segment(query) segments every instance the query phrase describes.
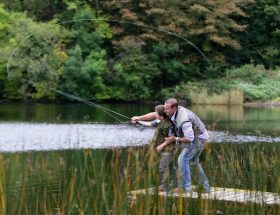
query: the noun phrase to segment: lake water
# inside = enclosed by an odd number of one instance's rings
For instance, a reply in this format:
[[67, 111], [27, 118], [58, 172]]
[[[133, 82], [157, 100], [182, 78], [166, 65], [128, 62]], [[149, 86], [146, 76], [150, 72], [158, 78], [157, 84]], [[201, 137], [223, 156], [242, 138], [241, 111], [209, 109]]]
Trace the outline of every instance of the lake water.
[[[230, 133], [241, 134], [247, 134], [268, 135], [276, 137], [280, 135], [280, 107], [255, 108], [251, 107], [235, 106], [226, 106], [220, 105], [214, 106], [201, 106], [203, 105], [190, 107], [202, 120], [208, 126], [209, 130], [218, 131], [229, 131]], [[57, 105], [53, 104], [0, 104], [0, 123], [8, 122], [17, 123], [48, 123], [53, 124], [98, 123], [119, 123], [115, 119], [98, 109], [81, 104]], [[154, 105], [121, 104], [107, 104], [103, 106], [129, 117], [146, 113], [154, 110], [153, 109]], [[123, 117], [122, 121], [128, 120]]]
[[[234, 204], [229, 206], [218, 202], [211, 202], [206, 209], [204, 203], [192, 201], [182, 206], [175, 199], [167, 200], [147, 198], [132, 206], [127, 199], [127, 192], [131, 190], [146, 188], [158, 185], [159, 179], [157, 161], [150, 155], [149, 142], [153, 134], [153, 129], [146, 129], [142, 132], [133, 126], [125, 124], [126, 118], [121, 119], [124, 123], [119, 122], [100, 110], [81, 104], [66, 104], [62, 105], [48, 104], [0, 104], [0, 214], [154, 214], [180, 214], [180, 208], [184, 207], [187, 214], [203, 214], [206, 210], [211, 214], [221, 213], [226, 214], [232, 213], [239, 214], [277, 214], [279, 207], [268, 208], [249, 205], [241, 207]], [[247, 108], [240, 106], [194, 106], [190, 108], [206, 123], [210, 132], [211, 142], [202, 156], [203, 166], [212, 186], [229, 187], [276, 192], [280, 192], [279, 178], [280, 172], [280, 108]], [[129, 117], [153, 111], [153, 105], [121, 104], [105, 104], [104, 106]]]
[[[30, 151], [36, 151], [90, 148], [108, 148], [134, 146], [149, 144], [154, 132], [151, 128], [141, 131], [136, 127], [125, 123], [129, 119], [118, 117], [122, 123], [98, 109], [81, 104], [67, 105], [48, 105], [44, 104], [18, 105], [0, 105], [0, 132], [1, 140], [0, 151], [5, 152]], [[280, 132], [280, 108], [245, 108], [241, 106], [194, 106], [190, 108], [200, 116], [207, 126], [209, 130], [210, 138], [209, 142], [229, 142], [233, 143], [248, 142], [280, 142], [279, 134]], [[153, 106], [149, 105], [126, 105], [103, 105], [106, 107], [129, 117], [146, 113], [153, 110]]]

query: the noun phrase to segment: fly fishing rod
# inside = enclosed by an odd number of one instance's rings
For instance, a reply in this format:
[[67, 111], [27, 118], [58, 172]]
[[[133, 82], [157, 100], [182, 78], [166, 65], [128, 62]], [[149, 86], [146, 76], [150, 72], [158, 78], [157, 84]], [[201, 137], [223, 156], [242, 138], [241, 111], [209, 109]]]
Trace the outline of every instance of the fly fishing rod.
[[[65, 97], [81, 102], [85, 104], [96, 108], [101, 110], [113, 118], [121, 123], [131, 125], [135, 125], [139, 131], [143, 131], [145, 128], [146, 127], [137, 122], [135, 123], [137, 124], [133, 124], [129, 121], [131, 121], [131, 118], [105, 107], [93, 102], [79, 97], [65, 92], [60, 90], [54, 89], [51, 90], [54, 91], [59, 94]], [[117, 115], [124, 118], [130, 120], [128, 121], [123, 121], [116, 117], [115, 115]]]
[[[146, 28], [151, 29], [156, 31], [174, 36], [184, 41], [190, 45], [192, 47], [204, 58], [207, 63], [211, 65], [211, 63], [203, 52], [193, 43], [190, 40], [183, 36], [170, 31], [143, 24], [136, 23], [128, 21], [116, 20], [101, 18], [95, 18], [91, 19], [81, 19], [64, 21], [58, 24], [64, 25], [68, 23], [79, 22], [90, 21], [97, 22], [101, 21], [129, 25], [133, 25], [142, 28]], [[62, 91], [60, 90], [56, 90], [56, 89], [52, 91], [54, 91], [59, 94], [72, 99], [94, 107], [100, 109], [104, 112], [109, 115], [113, 118], [122, 123], [131, 124], [130, 122], [130, 118], [124, 115], [111, 110], [93, 102], [81, 98]], [[8, 76], [9, 76], [9, 67], [10, 61], [14, 55], [16, 51], [21, 45], [22, 44], [38, 32], [38, 31], [32, 33], [28, 35], [22, 40], [18, 44], [13, 50], [9, 56], [8, 59], [6, 67]], [[134, 124], [138, 127], [138, 129], [142, 131], [144, 128], [144, 126], [138, 123]], [[129, 122], [125, 122], [116, 117], [116, 115], [117, 115], [126, 119], [129, 119]]]
[[76, 96], [62, 91], [60, 90], [53, 90], [59, 94], [71, 99], [76, 100], [83, 103], [96, 108], [100, 109], [104, 112], [109, 115], [113, 118], [122, 123], [126, 123], [113, 115], [114, 114], [120, 116], [126, 119], [130, 119], [130, 118], [124, 115], [112, 110], [102, 106], [98, 104], [93, 102]]

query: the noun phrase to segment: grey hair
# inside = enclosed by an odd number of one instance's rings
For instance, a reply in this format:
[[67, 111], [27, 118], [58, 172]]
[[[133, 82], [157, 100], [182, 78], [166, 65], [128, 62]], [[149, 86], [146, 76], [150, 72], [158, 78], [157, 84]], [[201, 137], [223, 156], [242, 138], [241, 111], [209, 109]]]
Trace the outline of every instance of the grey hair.
[[166, 100], [165, 103], [167, 103], [171, 105], [171, 107], [176, 107], [177, 108], [178, 107], [178, 103], [176, 99], [174, 98], [170, 98]]

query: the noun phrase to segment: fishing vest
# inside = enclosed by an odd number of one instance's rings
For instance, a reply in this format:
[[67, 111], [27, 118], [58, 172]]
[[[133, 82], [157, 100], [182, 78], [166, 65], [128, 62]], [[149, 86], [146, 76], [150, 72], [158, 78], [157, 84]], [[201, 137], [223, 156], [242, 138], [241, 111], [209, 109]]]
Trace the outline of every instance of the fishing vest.
[[184, 135], [182, 129], [182, 124], [186, 122], [190, 122], [192, 123], [192, 127], [194, 132], [194, 136], [195, 138], [204, 133], [206, 129], [205, 126], [198, 116], [197, 116], [191, 111], [181, 106], [179, 106], [176, 113], [175, 114], [175, 121], [176, 133], [178, 137], [184, 137]]

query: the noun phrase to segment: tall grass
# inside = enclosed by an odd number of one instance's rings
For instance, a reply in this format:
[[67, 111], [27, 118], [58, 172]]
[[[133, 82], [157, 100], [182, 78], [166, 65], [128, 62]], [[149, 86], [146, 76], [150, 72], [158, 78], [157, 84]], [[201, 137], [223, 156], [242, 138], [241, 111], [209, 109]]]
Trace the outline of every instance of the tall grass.
[[6, 209], [7, 209], [6, 207], [7, 203], [6, 198], [5, 181], [5, 175], [4, 166], [3, 157], [4, 156], [0, 155], [0, 214], [6, 214]]
[[242, 105], [244, 99], [243, 94], [240, 90], [236, 89], [233, 89], [229, 91], [224, 92], [220, 94], [213, 93], [211, 94], [205, 89], [200, 90], [202, 91], [191, 91], [189, 95], [190, 95], [190, 98], [193, 104], [201, 104], [212, 105], [210, 104], [219, 105], [225, 105], [223, 104], [230, 105]]
[[[72, 150], [53, 152], [35, 152], [11, 154], [6, 153], [0, 154], [0, 214], [7, 214], [140, 214], [264, 214], [280, 214], [280, 208], [276, 206], [270, 207], [252, 204], [227, 203], [223, 202], [177, 198], [165, 198], [149, 195], [138, 197], [136, 201], [129, 201], [127, 193], [132, 190], [154, 187], [159, 185], [158, 166], [158, 157], [148, 146], [130, 148], [106, 150]], [[212, 186], [226, 187], [275, 192], [280, 192], [280, 143], [271, 144], [265, 143], [243, 144], [218, 144], [212, 143], [207, 146], [202, 160], [203, 166]]]
[[261, 65], [244, 65], [238, 68], [233, 68], [227, 69], [224, 75], [219, 78], [209, 79], [202, 81], [183, 82], [173, 87], [162, 89], [159, 94], [159, 97], [163, 99], [174, 97], [182, 100], [189, 101], [194, 104], [241, 104], [244, 102], [278, 102], [280, 95], [280, 72], [279, 68], [267, 70]]

